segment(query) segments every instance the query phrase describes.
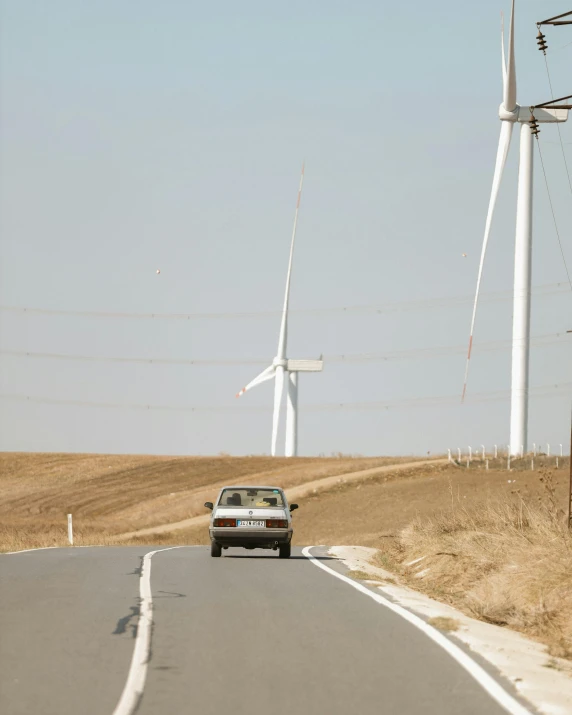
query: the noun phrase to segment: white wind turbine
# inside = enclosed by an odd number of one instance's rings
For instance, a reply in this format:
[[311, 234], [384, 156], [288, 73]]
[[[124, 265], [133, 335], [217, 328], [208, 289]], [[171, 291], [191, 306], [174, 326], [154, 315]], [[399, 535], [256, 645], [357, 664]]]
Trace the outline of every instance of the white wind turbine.
[[465, 396], [480, 286], [493, 215], [510, 143], [513, 126], [516, 122], [521, 124], [516, 226], [513, 314], [512, 375], [511, 396], [510, 451], [513, 456], [527, 450], [528, 398], [530, 322], [533, 177], [533, 139], [538, 123], [566, 122], [568, 115], [567, 109], [521, 107], [517, 102], [516, 75], [514, 45], [514, 26], [515, 0], [513, 0], [510, 21], [508, 59], [506, 63], [504, 44], [504, 27], [501, 36], [502, 49], [503, 99], [499, 111], [501, 130], [491, 194], [486, 221], [473, 310], [463, 392]]
[[287, 343], [289, 299], [294, 248], [300, 202], [304, 176], [304, 166], [303, 164], [297, 199], [290, 251], [284, 302], [281, 321], [277, 354], [271, 365], [244, 387], [235, 397], [239, 397], [253, 387], [271, 379], [275, 380], [271, 451], [272, 456], [275, 456], [278, 431], [280, 410], [282, 402], [285, 377], [288, 385], [287, 394], [286, 439], [285, 457], [297, 456], [298, 395], [297, 372], [320, 372], [323, 368], [323, 360], [293, 360], [287, 358]]

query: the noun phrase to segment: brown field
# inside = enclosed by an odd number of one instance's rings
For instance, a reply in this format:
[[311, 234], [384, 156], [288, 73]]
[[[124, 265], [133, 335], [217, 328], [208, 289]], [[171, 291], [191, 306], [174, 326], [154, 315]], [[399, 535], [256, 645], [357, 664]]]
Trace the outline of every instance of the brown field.
[[[152, 456], [15, 453], [1, 453], [0, 461], [0, 551], [66, 544], [66, 513], [73, 513], [75, 542], [80, 545], [118, 543], [117, 536], [122, 533], [182, 520], [205, 513], [204, 501], [213, 499], [220, 485], [232, 483], [267, 483], [289, 488], [317, 479], [397, 463], [400, 459], [384, 458], [301, 458], [293, 459], [262, 457], [158, 457]], [[147, 537], [144, 541], [154, 543], [154, 539]]]
[[[360, 545], [378, 548], [388, 539], [394, 538], [417, 517], [432, 517], [453, 504], [467, 504], [467, 508], [474, 509], [483, 504], [506, 500], [519, 502], [521, 498], [533, 503], [544, 496], [545, 490], [538, 471], [483, 470], [477, 462], [473, 467], [469, 469], [446, 465], [421, 466], [404, 471], [397, 471], [368, 477], [357, 483], [338, 482], [335, 486], [308, 496], [300, 501], [300, 508], [294, 515], [295, 525], [294, 544], [299, 545], [317, 544], [332, 545]], [[160, 543], [208, 543], [208, 534], [204, 526], [160, 536]], [[559, 502], [564, 505], [567, 486], [567, 461], [556, 474], [560, 475], [556, 489]]]
[[[219, 486], [230, 483], [270, 483], [299, 491], [306, 483], [336, 475], [346, 475], [299, 498], [300, 508], [295, 514], [295, 544], [358, 545], [377, 547], [379, 563], [396, 574], [399, 580], [488, 622], [508, 625], [548, 644], [552, 654], [572, 658], [572, 539], [564, 524], [568, 485], [568, 459], [560, 460], [560, 469], [555, 469], [554, 460], [536, 460], [537, 471], [526, 470], [530, 462], [516, 461], [510, 473], [498, 462], [488, 471], [476, 460], [469, 469], [441, 463], [399, 467], [412, 459], [372, 458], [318, 458], [220, 457], [184, 457], [0, 454], [0, 551], [66, 544], [66, 513], [73, 513], [76, 544], [152, 543], [157, 544], [208, 544], [207, 525], [125, 539], [121, 534], [205, 514], [204, 501], [213, 499]], [[374, 469], [373, 473], [348, 477], [350, 473]]]

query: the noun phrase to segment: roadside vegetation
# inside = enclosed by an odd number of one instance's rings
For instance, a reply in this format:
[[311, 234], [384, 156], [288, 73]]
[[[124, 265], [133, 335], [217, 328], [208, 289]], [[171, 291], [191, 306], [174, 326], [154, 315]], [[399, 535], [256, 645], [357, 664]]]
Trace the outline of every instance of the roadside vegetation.
[[459, 497], [451, 480], [448, 506], [434, 516], [418, 516], [393, 538], [380, 541], [377, 561], [385, 568], [398, 574], [402, 582], [439, 600], [450, 603], [472, 616], [490, 623], [510, 627], [547, 644], [551, 656], [572, 658], [572, 536], [568, 528], [562, 492], [554, 471], [545, 469], [536, 475], [539, 488], [533, 499], [514, 490], [499, 498], [476, 504]]
[[73, 515], [74, 541], [76, 545], [130, 543], [208, 543], [208, 535], [203, 527], [190, 537], [180, 532], [123, 540], [117, 538], [123, 533], [178, 521], [205, 514], [204, 502], [214, 498], [221, 485], [264, 483], [290, 488], [323, 478], [413, 460], [386, 457], [367, 458], [338, 455], [333, 457], [288, 459], [263, 456], [233, 457], [222, 455], [214, 457], [170, 457], [134, 455], [51, 454], [31, 453], [0, 453], [0, 551], [12, 551], [30, 548], [67, 545], [67, 513]]

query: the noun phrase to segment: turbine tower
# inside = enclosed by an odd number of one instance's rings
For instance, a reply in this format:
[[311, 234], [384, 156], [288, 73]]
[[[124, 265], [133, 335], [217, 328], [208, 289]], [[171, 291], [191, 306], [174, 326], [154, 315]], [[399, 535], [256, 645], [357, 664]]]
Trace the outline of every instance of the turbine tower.
[[277, 354], [271, 365], [244, 387], [235, 397], [239, 397], [253, 387], [271, 379], [275, 380], [271, 451], [273, 457], [276, 453], [276, 448], [280, 413], [285, 380], [287, 384], [286, 442], [285, 457], [297, 456], [298, 408], [298, 382], [297, 375], [301, 372], [320, 372], [323, 368], [323, 360], [300, 359], [294, 360], [287, 358], [287, 344], [289, 297], [296, 231], [304, 176], [304, 166], [303, 164], [297, 199], [291, 242], [284, 302], [281, 320]]
[[503, 100], [499, 109], [501, 129], [491, 194], [486, 221], [473, 310], [463, 392], [465, 396], [477, 308], [484, 262], [491, 228], [491, 224], [514, 125], [520, 123], [520, 156], [518, 180], [513, 308], [512, 371], [511, 397], [510, 453], [516, 456], [527, 449], [530, 319], [532, 232], [533, 174], [533, 141], [538, 132], [538, 123], [566, 122], [568, 115], [568, 109], [549, 108], [544, 105], [521, 107], [517, 102], [517, 93], [514, 42], [514, 28], [515, 0], [512, 0], [509, 35], [508, 63], [505, 58], [504, 37], [504, 26], [501, 32], [503, 87]]

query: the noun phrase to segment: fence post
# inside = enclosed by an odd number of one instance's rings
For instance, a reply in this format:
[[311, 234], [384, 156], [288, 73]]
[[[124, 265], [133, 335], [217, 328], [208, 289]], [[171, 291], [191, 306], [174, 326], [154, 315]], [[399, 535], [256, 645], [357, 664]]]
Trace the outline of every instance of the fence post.
[[470, 445], [468, 448], [469, 454], [468, 458], [470, 462], [472, 459], [472, 448]]
[[72, 514], [68, 514], [67, 516], [68, 528], [68, 538], [69, 544], [73, 546], [73, 533], [72, 518]]
[[481, 445], [482, 453], [482, 459], [484, 462], [485, 458], [485, 446], [483, 445]]
[[498, 457], [498, 448], [496, 444], [494, 446], [494, 458], [497, 459]]
[[547, 457], [550, 457], [550, 444], [547, 444]]

